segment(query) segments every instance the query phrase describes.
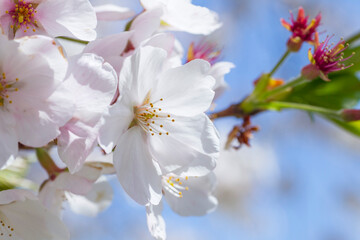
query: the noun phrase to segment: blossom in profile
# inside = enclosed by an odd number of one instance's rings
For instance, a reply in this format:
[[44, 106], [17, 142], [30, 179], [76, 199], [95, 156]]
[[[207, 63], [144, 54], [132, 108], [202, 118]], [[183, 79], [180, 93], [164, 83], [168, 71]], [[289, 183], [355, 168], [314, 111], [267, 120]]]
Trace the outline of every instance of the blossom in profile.
[[311, 63], [302, 69], [302, 75], [306, 78], [310, 80], [314, 79], [317, 77], [319, 77], [325, 81], [331, 81], [328, 77], [329, 73], [338, 71], [343, 70], [352, 66], [352, 64], [346, 65], [343, 63], [347, 60], [353, 56], [351, 55], [345, 58], [343, 56], [347, 46], [344, 40], [340, 40], [338, 43], [333, 46], [329, 42], [331, 38], [328, 36], [323, 42], [319, 43], [318, 40], [316, 42], [314, 52], [312, 53], [311, 49], [309, 49], [308, 56]]
[[15, 189], [10, 190], [0, 191], [0, 233], [1, 239], [39, 239], [66, 240], [71, 238], [66, 227], [57, 216], [49, 212], [31, 192], [25, 190]]
[[118, 80], [117, 75], [114, 69], [100, 57], [90, 53], [86, 53], [68, 58], [69, 66], [67, 76], [63, 84], [63, 88], [67, 90], [69, 98], [73, 98], [74, 102], [73, 115], [70, 121], [60, 128], [61, 134], [57, 137], [58, 152], [61, 159], [67, 166], [70, 172], [73, 173], [80, 170], [85, 160], [96, 146], [100, 128], [103, 123], [102, 116], [107, 113], [109, 105], [114, 97]]
[[215, 84], [213, 88], [215, 95], [214, 100], [215, 100], [224, 93], [228, 86], [224, 79], [225, 75], [229, 73], [231, 69], [236, 66], [231, 62], [219, 61], [221, 56], [222, 51], [218, 48], [217, 44], [205, 41], [203, 41], [198, 44], [191, 43], [187, 53], [187, 57], [186, 61], [189, 62], [195, 59], [202, 59], [208, 61], [211, 65], [210, 74], [215, 80]]
[[38, 34], [48, 35], [52, 37], [63, 36], [74, 37], [80, 39], [90, 41], [96, 39], [96, 34], [95, 29], [97, 22], [95, 11], [88, 0], [2, 0], [0, 4], [0, 23], [6, 35], [10, 38], [26, 36]]
[[0, 136], [0, 163], [1, 167], [11, 156], [16, 156], [18, 151], [18, 142], [26, 146], [33, 147], [41, 147], [47, 144], [54, 139], [60, 134], [60, 128], [71, 118], [73, 106], [73, 102], [60, 87], [65, 76], [67, 67], [67, 63], [59, 48], [51, 38], [43, 36], [38, 36], [30, 38], [24, 38], [13, 41], [9, 41], [4, 35], [0, 35]]
[[211, 89], [214, 84], [214, 80], [209, 74], [210, 64], [203, 60], [194, 60], [183, 66], [164, 70], [163, 66], [167, 58], [166, 50], [147, 46], [138, 49], [133, 55], [125, 60], [120, 76], [119, 85], [120, 98], [109, 110], [109, 115], [105, 117], [105, 123], [100, 130], [99, 143], [107, 153], [114, 151], [114, 164], [119, 181], [126, 192], [138, 203], [143, 205], [150, 204], [158, 205], [162, 197], [162, 175], [175, 171], [186, 170], [192, 175], [205, 175], [214, 168], [219, 149], [219, 139], [217, 131], [211, 121], [204, 113], [209, 107], [215, 94]]
[[320, 23], [321, 19], [321, 14], [319, 13], [315, 18], [308, 22], [309, 16], [305, 16], [305, 12], [303, 8], [299, 7], [298, 13], [296, 21], [292, 12], [290, 12], [291, 17], [290, 19], [290, 23], [281, 18], [282, 25], [288, 30], [292, 32], [292, 36], [290, 38], [287, 43], [289, 50], [293, 51], [297, 51], [300, 49], [303, 42], [308, 42], [311, 44], [315, 44], [315, 34]]

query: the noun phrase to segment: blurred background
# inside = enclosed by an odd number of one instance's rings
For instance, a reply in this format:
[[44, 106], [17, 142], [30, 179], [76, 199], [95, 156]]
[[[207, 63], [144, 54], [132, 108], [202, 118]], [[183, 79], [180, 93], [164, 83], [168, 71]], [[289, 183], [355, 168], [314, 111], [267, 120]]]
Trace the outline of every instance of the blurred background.
[[[265, 240], [360, 240], [360, 140], [319, 118], [311, 120], [307, 114], [296, 111], [265, 112], [251, 119], [253, 123], [260, 126], [261, 131], [255, 134], [251, 148], [244, 147], [237, 151], [222, 154], [216, 170], [218, 181], [216, 195], [219, 201], [219, 207], [215, 212], [203, 217], [181, 217], [173, 213], [169, 207], [165, 205], [163, 215], [166, 221], [168, 240], [228, 239]], [[318, 12], [322, 12], [321, 38], [334, 34], [336, 40], [342, 37], [348, 37], [360, 31], [360, 1], [355, 0], [193, 0], [194, 4], [205, 6], [219, 13], [223, 27], [207, 39], [217, 42], [223, 49], [222, 60], [233, 62], [236, 66], [226, 78], [230, 88], [223, 96], [218, 99], [216, 109], [220, 110], [232, 103], [237, 102], [253, 90], [253, 81], [263, 72], [270, 71], [276, 62], [286, 50], [286, 41], [291, 34], [280, 25], [280, 18], [289, 19], [289, 9], [296, 15], [299, 6], [303, 6], [306, 12], [311, 18], [316, 16]], [[114, 201], [110, 208], [95, 218], [84, 217], [67, 210], [64, 216], [65, 222], [69, 227], [74, 240], [152, 239], [147, 229], [145, 209], [126, 196], [116, 178], [111, 178], [111, 182], [114, 192]], [[309, 46], [305, 44], [299, 53], [291, 55], [274, 76], [287, 80], [298, 75], [304, 65], [308, 64], [307, 53]], [[111, 3], [130, 8], [138, 13], [143, 10], [137, 0], [93, 0], [94, 5]], [[224, 139], [233, 126], [242, 121], [230, 118], [217, 120], [215, 123]], [[126, 22], [99, 23], [100, 36], [121, 31]], [[200, 41], [203, 37], [182, 33], [175, 33], [186, 50], [191, 41]]]

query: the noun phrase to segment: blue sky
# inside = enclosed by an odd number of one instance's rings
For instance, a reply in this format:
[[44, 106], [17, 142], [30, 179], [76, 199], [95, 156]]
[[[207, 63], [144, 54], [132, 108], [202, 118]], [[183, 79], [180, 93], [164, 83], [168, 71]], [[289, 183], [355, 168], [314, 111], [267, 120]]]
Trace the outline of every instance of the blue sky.
[[[246, 209], [256, 216], [256, 221], [247, 222], [219, 208], [216, 212], [204, 217], [183, 218], [176, 215], [166, 206], [164, 212], [170, 240], [174, 239], [285, 240], [360, 240], [360, 146], [360, 141], [338, 130], [322, 119], [316, 118], [313, 123], [306, 114], [295, 111], [288, 111], [279, 113], [265, 113], [253, 119], [254, 123], [261, 126], [261, 131], [255, 135], [254, 144], [270, 146], [276, 154], [279, 171], [279, 185], [270, 187], [255, 186], [255, 190], [248, 196], [244, 204]], [[294, 11], [301, 5], [314, 17], [320, 10], [323, 15], [322, 30], [327, 34], [334, 34], [337, 38], [350, 36], [360, 30], [360, 2], [356, 0], [315, 0], [311, 1], [301, 0], [193, 0], [196, 4], [208, 7], [218, 12], [224, 24], [223, 30], [214, 34], [213, 39], [217, 39], [224, 47], [223, 60], [234, 62], [237, 67], [225, 78], [230, 86], [229, 91], [219, 99], [217, 107], [220, 109], [241, 99], [252, 90], [252, 82], [263, 72], [269, 71], [286, 49], [285, 43], [290, 34], [278, 22], [281, 17], [288, 19], [290, 9]], [[125, 196], [117, 182], [115, 178], [111, 182], [115, 193], [114, 204], [96, 219], [91, 219], [68, 213], [64, 216], [73, 234], [72, 239], [80, 240], [85, 239], [89, 240], [96, 239], [108, 240], [119, 239], [151, 239], [147, 231], [144, 209]], [[304, 46], [299, 53], [291, 56], [274, 76], [288, 79], [297, 75], [302, 67], [308, 63], [306, 52], [309, 46]], [[215, 122], [221, 133], [227, 133], [233, 125], [239, 123], [236, 119], [226, 119]], [[190, 41], [199, 37], [181, 33], [177, 35], [186, 47]], [[140, 8], [136, 1], [115, 1], [119, 4], [130, 7], [139, 12]], [[287, 186], [284, 191], [283, 184]]]

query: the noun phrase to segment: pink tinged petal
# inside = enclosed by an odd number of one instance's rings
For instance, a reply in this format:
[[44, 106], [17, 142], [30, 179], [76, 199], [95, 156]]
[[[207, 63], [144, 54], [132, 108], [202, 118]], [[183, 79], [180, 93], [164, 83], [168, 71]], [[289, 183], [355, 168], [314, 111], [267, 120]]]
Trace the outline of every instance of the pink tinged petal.
[[67, 165], [72, 173], [78, 171], [82, 166], [87, 157], [96, 145], [100, 127], [103, 123], [102, 117], [106, 113], [115, 93], [117, 81], [117, 76], [114, 70], [108, 63], [104, 63], [102, 58], [92, 54], [82, 54], [84, 55], [74, 57], [69, 60], [71, 67], [69, 70], [70, 75], [65, 82], [65, 86], [74, 97], [76, 105], [73, 119], [61, 128], [61, 134], [58, 139], [58, 148], [60, 157]]
[[235, 66], [233, 63], [229, 62], [218, 62], [213, 65], [209, 73], [212, 77], [213, 76], [216, 81], [215, 86], [214, 84], [213, 90], [215, 91], [215, 95], [214, 100], [215, 100], [224, 93], [224, 92], [228, 87], [228, 86], [224, 79], [224, 76], [229, 73], [231, 69], [235, 67]]
[[128, 129], [130, 124], [134, 117], [133, 110], [127, 105], [121, 104], [120, 100], [110, 107], [108, 115], [104, 116], [104, 125], [100, 129], [98, 141], [100, 145], [105, 151], [106, 153], [110, 153], [118, 142], [122, 134]]
[[62, 206], [64, 198], [64, 191], [60, 189], [58, 189], [53, 181], [49, 180], [42, 186], [41, 190], [38, 195], [40, 201], [43, 205], [46, 208], [52, 213], [58, 216], [62, 215], [61, 214]]
[[59, 174], [54, 181], [54, 184], [57, 189], [70, 192], [76, 194], [80, 195], [84, 195], [88, 193], [91, 189], [94, 182], [84, 177], [76, 175], [77, 174], [71, 174], [67, 172], [63, 173]]
[[211, 173], [211, 174], [201, 177], [189, 177], [187, 181], [186, 179], [183, 183], [187, 190], [182, 191], [181, 198], [165, 190], [165, 197], [172, 210], [182, 216], [201, 216], [206, 214], [212, 211], [216, 208], [218, 203], [216, 198], [211, 195], [211, 190], [212, 191], [216, 181], [215, 174]]
[[72, 119], [74, 120], [69, 121], [65, 126], [60, 129], [61, 133], [57, 140], [58, 147], [58, 151], [60, 158], [66, 165], [71, 173], [79, 171], [83, 165], [87, 157], [91, 152], [96, 145], [100, 125], [93, 127], [88, 125], [78, 120]]
[[20, 43], [20, 49], [28, 55], [40, 55], [45, 58], [51, 68], [54, 72], [54, 79], [56, 83], [62, 82], [65, 76], [68, 67], [68, 63], [63, 53], [62, 47], [56, 44], [56, 43], [52, 38], [44, 36], [39, 35], [15, 40]]
[[114, 165], [117, 171], [117, 175], [121, 185], [127, 193], [132, 198], [138, 203], [142, 205], [150, 204], [157, 204], [161, 201], [162, 193], [160, 170], [156, 163], [153, 160], [148, 150], [146, 138], [143, 134], [143, 130], [137, 126], [131, 128], [123, 135], [118, 143], [114, 153]]
[[[40, 99], [36, 99], [35, 95], [29, 97], [27, 105], [25, 102], [26, 99], [21, 99], [24, 101], [20, 101], [23, 107], [13, 110], [16, 120], [16, 129], [19, 141], [25, 145], [33, 147], [40, 147], [45, 145], [49, 142], [57, 137], [60, 133], [60, 127], [64, 125], [72, 116], [74, 107], [73, 103], [65, 90], [60, 88], [48, 98], [44, 100]], [[13, 100], [18, 101], [19, 99]]]
[[151, 204], [146, 206], [147, 222], [148, 227], [149, 231], [153, 237], [157, 240], [165, 240], [166, 238], [166, 225], [164, 220], [161, 214], [163, 208], [162, 203], [161, 201], [159, 205], [153, 205]]
[[70, 207], [75, 213], [91, 217], [95, 217], [101, 212], [108, 208], [112, 204], [113, 194], [112, 187], [106, 179], [107, 178], [103, 178], [94, 184], [90, 192], [89, 192], [84, 196], [66, 193], [66, 196], [68, 200]]
[[131, 30], [135, 31], [131, 39], [132, 44], [136, 47], [138, 47], [142, 41], [143, 41], [153, 35], [158, 29], [160, 25], [160, 18], [163, 12], [161, 8], [157, 8], [150, 10], [142, 13], [135, 18], [131, 25], [130, 30]]
[[52, 0], [50, 1], [45, 1], [41, 2], [37, 8], [37, 18], [49, 35], [54, 37], [59, 36], [66, 36], [73, 37], [84, 40], [91, 41], [96, 38], [96, 33], [95, 29], [97, 22], [95, 11], [92, 6], [88, 0]]
[[135, 12], [129, 9], [124, 7], [120, 7], [116, 5], [110, 4], [103, 4], [105, 5], [94, 6], [97, 18], [100, 21], [114, 21], [127, 19], [132, 17], [135, 16]]
[[16, 156], [18, 152], [18, 138], [15, 129], [14, 120], [12, 116], [7, 112], [6, 111], [0, 110], [0, 162], [0, 167], [4, 166], [4, 164], [8, 161], [11, 156]]
[[210, 106], [214, 96], [214, 92], [212, 89], [215, 83], [214, 77], [209, 76], [210, 64], [204, 60], [196, 59], [182, 66], [167, 70], [160, 78], [151, 98], [152, 101], [157, 101], [162, 98], [164, 100], [157, 103], [156, 106], [169, 113], [181, 116], [194, 116], [206, 111]]
[[175, 39], [174, 35], [169, 33], [159, 33], [142, 42], [142, 45], [145, 46], [151, 46], [164, 49], [167, 53], [168, 56], [171, 56], [173, 49], [174, 49]]
[[121, 95], [123, 95], [124, 99], [128, 99], [132, 104], [132, 106], [142, 104], [148, 94], [157, 87], [157, 83], [160, 72], [161, 73], [163, 65], [166, 59], [166, 53], [163, 49], [147, 46], [139, 49], [130, 57], [125, 60], [122, 70], [120, 74], [119, 85], [119, 90]]
[[102, 57], [103, 57], [107, 62], [108, 58], [116, 56], [120, 57], [127, 45], [129, 40], [133, 34], [133, 31], [128, 31], [124, 32], [108, 36], [101, 39], [99, 39], [89, 43], [85, 48], [83, 52], [86, 53], [94, 53]]
[[5, 224], [10, 226], [14, 229], [13, 234], [17, 237], [21, 239], [42, 239], [63, 240], [70, 239], [69, 233], [65, 226], [58, 217], [52, 214], [47, 210], [43, 206], [39, 201], [35, 200], [25, 199], [27, 200], [17, 201], [10, 204], [0, 206], [0, 210], [1, 218], [5, 220]]
[[24, 201], [28, 199], [32, 200], [36, 200], [36, 196], [32, 193], [29, 191], [21, 189], [12, 189], [8, 190], [0, 191], [0, 205], [8, 204], [17, 201]]

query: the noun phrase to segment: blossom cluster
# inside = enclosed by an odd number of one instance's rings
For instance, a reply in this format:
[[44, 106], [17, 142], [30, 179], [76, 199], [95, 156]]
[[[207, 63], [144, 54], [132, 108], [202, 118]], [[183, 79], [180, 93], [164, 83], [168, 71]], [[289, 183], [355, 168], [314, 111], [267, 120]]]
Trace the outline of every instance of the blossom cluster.
[[[219, 61], [220, 52], [214, 45], [204, 42], [198, 45], [191, 44], [185, 61], [183, 47], [169, 30], [208, 35], [221, 26], [217, 14], [206, 8], [194, 5], [189, 0], [140, 0], [144, 10], [136, 15], [129, 9], [112, 5], [93, 6], [88, 0], [2, 0], [0, 4], [0, 23], [2, 31], [0, 42], [0, 166], [5, 170], [23, 155], [22, 149], [33, 149], [41, 165], [49, 175], [41, 185], [38, 192], [22, 189], [5, 190], [0, 192], [0, 234], [7, 239], [69, 239], [69, 233], [61, 220], [62, 204], [66, 200], [75, 212], [87, 215], [95, 215], [111, 203], [111, 191], [104, 175], [115, 174], [124, 190], [133, 200], [146, 208], [149, 231], [157, 239], [166, 239], [165, 224], [161, 214], [162, 202], [166, 201], [176, 213], [184, 216], [205, 214], [215, 209], [218, 200], [212, 194], [215, 182], [214, 170], [219, 153], [219, 135], [212, 122], [206, 114], [213, 102], [227, 87], [223, 77], [235, 66], [231, 63]], [[127, 30], [99, 39], [95, 30], [98, 21], [115, 21], [128, 19]], [[66, 51], [59, 42], [59, 38], [88, 43], [82, 53], [75, 55]], [[55, 149], [64, 166], [59, 168], [47, 151]], [[91, 154], [98, 149], [102, 151], [96, 161]]]

